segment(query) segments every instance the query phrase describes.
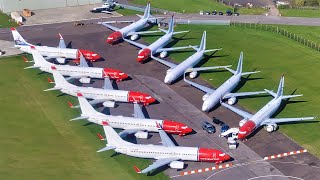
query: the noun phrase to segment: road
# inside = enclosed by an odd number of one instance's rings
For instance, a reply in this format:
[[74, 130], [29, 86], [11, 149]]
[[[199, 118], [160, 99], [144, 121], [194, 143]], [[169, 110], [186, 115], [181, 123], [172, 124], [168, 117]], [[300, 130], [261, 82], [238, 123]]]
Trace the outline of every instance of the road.
[[[240, 144], [239, 149], [235, 150], [228, 150], [225, 139], [217, 137], [217, 134], [209, 135], [202, 131], [200, 121], [205, 120], [210, 121], [213, 116], [217, 117], [233, 127], [237, 125], [242, 118], [222, 107], [220, 107], [214, 111], [207, 114], [200, 111], [202, 102], [203, 93], [187, 85], [182, 80], [170, 86], [162, 83], [167, 69], [168, 68], [154, 61], [143, 64], [137, 63], [135, 59], [138, 53], [138, 49], [124, 42], [113, 46], [107, 45], [104, 40], [112, 32], [99, 25], [87, 23], [84, 27], [73, 27], [71, 23], [59, 23], [61, 24], [43, 25], [24, 27], [19, 28], [23, 37], [33, 43], [39, 43], [50, 46], [58, 46], [57, 32], [63, 33], [66, 42], [72, 41], [72, 47], [90, 49], [100, 54], [106, 60], [94, 63], [94, 66], [117, 68], [131, 75], [132, 80], [125, 81], [118, 84], [119, 89], [142, 91], [152, 94], [157, 97], [160, 103], [146, 107], [150, 117], [155, 118], [166, 118], [184, 122], [194, 128], [197, 133], [181, 138], [174, 136], [174, 138], [179, 145], [190, 146], [201, 146], [209, 148], [216, 148], [224, 151], [230, 154], [234, 159], [232, 167], [218, 171], [213, 171], [185, 176], [179, 176], [181, 172], [195, 170], [214, 166], [213, 164], [196, 162], [185, 162], [189, 165], [182, 171], [178, 171], [174, 169], [168, 169], [164, 172], [174, 179], [248, 179], [263, 176], [272, 176], [271, 179], [284, 179], [283, 176], [290, 176], [312, 180], [320, 177], [320, 162], [317, 158], [308, 153], [301, 154], [269, 161], [263, 160], [263, 157], [295, 150], [299, 150], [303, 148], [279, 132], [269, 134], [262, 130], [246, 142]], [[113, 115], [131, 115], [133, 110], [132, 105], [126, 104], [121, 104], [118, 108], [110, 110]], [[11, 32], [7, 29], [0, 29], [0, 40], [12, 40]], [[150, 140], [138, 140], [138, 142], [159, 144], [159, 136], [155, 133]], [[103, 81], [96, 81], [93, 85], [96, 87], [101, 87]], [[196, 82], [210, 86], [209, 84], [197, 78]]]

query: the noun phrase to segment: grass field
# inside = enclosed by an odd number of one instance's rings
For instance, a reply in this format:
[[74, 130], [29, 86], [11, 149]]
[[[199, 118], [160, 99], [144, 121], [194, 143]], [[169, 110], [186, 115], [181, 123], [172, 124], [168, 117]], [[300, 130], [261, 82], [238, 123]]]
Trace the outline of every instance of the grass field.
[[[228, 6], [225, 5], [212, 0], [163, 0], [161, 1], [151, 0], [151, 7], [159, 8], [168, 10], [181, 13], [198, 13], [202, 10], [203, 11], [207, 11], [211, 12], [214, 10], [221, 11], [225, 13], [227, 9], [233, 9], [232, 7]], [[244, 8], [240, 8], [239, 13], [242, 14], [262, 14], [267, 11], [262, 8], [256, 8], [250, 9]], [[132, 0], [132, 4], [133, 3], [141, 5], [145, 5], [147, 1], [143, 0]]]
[[133, 10], [127, 9], [118, 9], [115, 11], [123, 15], [124, 16], [128, 16], [132, 15], [141, 14], [143, 15], [143, 12]]
[[9, 21], [11, 18], [6, 14], [0, 12], [0, 28], [10, 27], [14, 27], [18, 26], [17, 23], [16, 23], [13, 21]]
[[315, 18], [320, 17], [320, 9], [316, 10], [310, 9], [279, 9], [280, 12], [282, 16], [295, 17], [306, 17]]
[[[303, 46], [285, 37], [278, 34], [233, 26], [197, 26], [179, 25], [175, 30], [190, 30], [190, 33], [183, 37], [187, 39], [179, 41], [175, 46], [192, 45], [198, 45], [202, 34], [203, 30], [207, 30], [207, 48], [214, 48], [223, 47], [223, 50], [215, 54], [215, 57], [210, 59], [204, 66], [223, 65], [233, 64], [235, 68], [240, 52], [244, 51], [244, 71], [251, 71], [255, 69], [263, 71], [250, 77], [264, 78], [262, 79], [249, 81], [239, 90], [244, 92], [249, 91], [261, 90], [265, 88], [272, 89], [277, 88], [281, 74], [285, 73], [285, 93], [289, 94], [297, 89], [296, 94], [303, 93], [304, 97], [293, 99], [295, 100], [308, 101], [299, 103], [290, 103], [285, 108], [277, 117], [295, 117], [320, 115], [320, 97], [318, 93], [320, 86], [318, 78], [320, 77], [320, 59], [319, 52]], [[320, 146], [319, 133], [320, 123], [307, 123], [301, 124], [280, 125], [280, 130], [289, 136], [316, 156], [320, 158]], [[266, 97], [264, 98], [242, 99], [238, 102], [254, 113], [265, 105], [272, 98]], [[214, 86], [218, 86], [232, 75], [228, 72], [219, 72], [215, 73], [204, 73], [200, 76], [207, 80]], [[182, 61], [193, 53], [189, 53], [173, 53], [169, 56], [179, 62]], [[157, 37], [148, 37], [142, 38], [149, 42], [153, 42]], [[183, 35], [177, 35], [178, 38]]]
[[277, 26], [282, 28], [288, 31], [304, 38], [314, 42], [318, 44], [320, 44], [320, 27], [318, 26], [302, 26], [284, 25], [277, 25]]
[[[47, 74], [38, 75], [39, 70], [22, 70], [27, 64], [23, 62], [19, 56], [14, 57], [0, 59], [1, 72], [0, 79], [1, 92], [0, 101], [1, 116], [0, 137], [0, 179], [69, 179], [150, 179], [150, 177], [134, 173], [133, 164], [143, 168], [148, 166], [151, 161], [133, 158], [122, 155], [110, 157], [114, 152], [96, 153], [96, 151], [106, 145], [96, 137], [96, 132], [102, 132], [102, 128], [96, 125], [83, 126], [86, 121], [70, 122], [69, 119], [79, 116], [78, 110], [70, 109], [67, 104], [67, 100], [72, 100], [75, 104], [77, 99], [66, 96], [56, 97], [61, 93], [57, 92], [45, 92], [42, 90], [53, 86], [46, 81]], [[168, 179], [162, 172], [151, 179]]]

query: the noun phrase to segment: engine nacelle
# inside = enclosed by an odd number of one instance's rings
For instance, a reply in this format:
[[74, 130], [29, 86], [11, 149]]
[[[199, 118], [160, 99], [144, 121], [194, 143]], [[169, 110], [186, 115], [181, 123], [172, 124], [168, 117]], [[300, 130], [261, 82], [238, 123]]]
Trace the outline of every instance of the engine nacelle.
[[198, 74], [198, 72], [197, 71], [193, 71], [189, 73], [189, 77], [192, 79], [196, 78]]
[[183, 169], [184, 167], [184, 162], [178, 161], [173, 161], [168, 165], [172, 168], [177, 169]]
[[203, 102], [204, 101], [210, 96], [209, 94], [205, 94], [202, 98]]
[[163, 58], [167, 57], [168, 53], [167, 51], [164, 51], [160, 53], [160, 57]]
[[168, 74], [172, 69], [171, 68], [167, 70], [166, 73]]
[[56, 61], [60, 64], [65, 64], [66, 62], [66, 58], [58, 58], [60, 57], [56, 58]]
[[269, 124], [265, 126], [265, 130], [270, 133], [277, 130], [278, 126], [277, 124]]
[[137, 40], [139, 37], [139, 35], [135, 34], [133, 35], [129, 38], [133, 41]]
[[136, 138], [145, 139], [149, 138], [148, 137], [148, 132], [139, 131], [134, 134]]
[[89, 84], [91, 82], [91, 78], [90, 78], [83, 77], [79, 79], [80, 82], [85, 84]]
[[239, 122], [239, 126], [242, 127], [247, 121], [247, 119], [244, 119]]
[[115, 106], [115, 102], [109, 101], [105, 101], [103, 104], [104, 107], [114, 108]]
[[229, 98], [227, 102], [229, 105], [233, 105], [237, 102], [237, 98], [236, 97], [233, 97]]

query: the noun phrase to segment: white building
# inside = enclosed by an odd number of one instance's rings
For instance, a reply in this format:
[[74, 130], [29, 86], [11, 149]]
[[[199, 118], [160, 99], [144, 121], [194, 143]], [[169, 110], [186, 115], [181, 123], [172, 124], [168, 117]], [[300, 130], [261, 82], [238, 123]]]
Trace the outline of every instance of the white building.
[[8, 13], [14, 11], [21, 11], [24, 9], [36, 10], [37, 9], [45, 9], [63, 7], [72, 6], [76, 6], [89, 4], [102, 3], [103, 0], [0, 0], [0, 8], [2, 12]]

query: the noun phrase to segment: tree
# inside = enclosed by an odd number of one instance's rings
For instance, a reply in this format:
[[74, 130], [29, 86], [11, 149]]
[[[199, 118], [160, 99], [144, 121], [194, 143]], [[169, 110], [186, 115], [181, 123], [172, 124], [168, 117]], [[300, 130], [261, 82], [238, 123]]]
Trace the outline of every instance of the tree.
[[305, 0], [295, 0], [295, 6], [300, 7], [304, 6], [305, 4]]

